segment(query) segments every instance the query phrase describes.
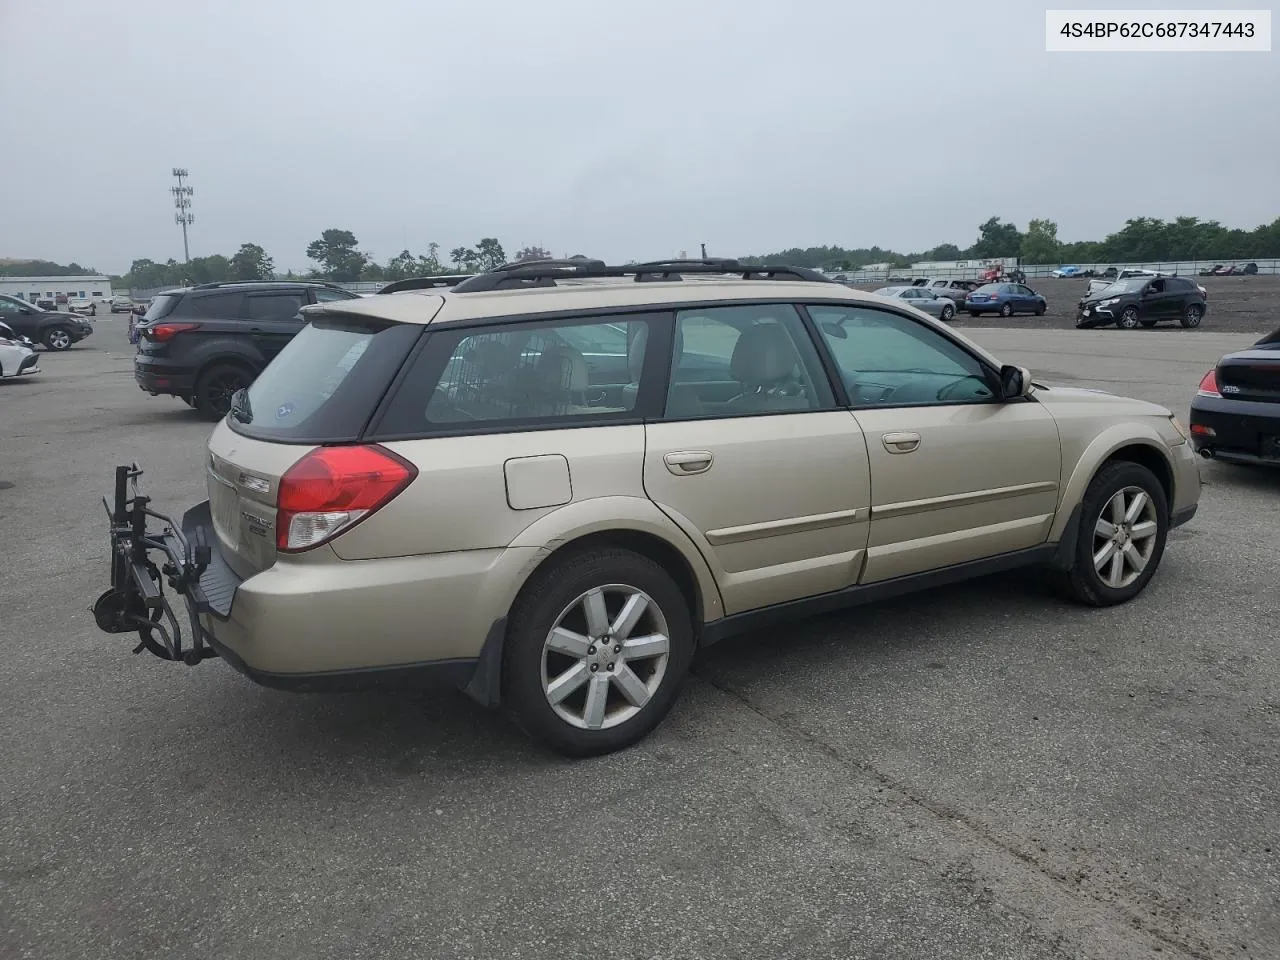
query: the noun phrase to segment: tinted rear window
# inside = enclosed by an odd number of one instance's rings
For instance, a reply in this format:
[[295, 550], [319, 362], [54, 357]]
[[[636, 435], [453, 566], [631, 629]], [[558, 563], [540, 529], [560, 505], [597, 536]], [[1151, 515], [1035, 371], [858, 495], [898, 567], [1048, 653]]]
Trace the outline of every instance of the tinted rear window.
[[358, 440], [386, 390], [424, 329], [414, 324], [394, 324], [351, 317], [333, 317], [309, 323], [285, 347], [246, 391], [247, 402], [235, 407], [229, 421], [234, 431], [259, 439], [296, 443], [354, 442]]
[[182, 298], [180, 294], [173, 295], [161, 295], [153, 298], [144, 316], [144, 321], [158, 320], [168, 315]]

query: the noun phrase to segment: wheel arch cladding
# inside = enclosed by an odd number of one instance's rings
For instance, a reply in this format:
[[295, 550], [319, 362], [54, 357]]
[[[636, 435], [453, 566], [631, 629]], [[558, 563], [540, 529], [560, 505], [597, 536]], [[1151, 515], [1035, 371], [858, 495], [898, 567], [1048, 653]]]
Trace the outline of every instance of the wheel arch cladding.
[[1136, 463], [1149, 469], [1158, 479], [1165, 494], [1167, 506], [1171, 509], [1174, 502], [1174, 487], [1173, 470], [1166, 457], [1157, 449], [1147, 444], [1137, 443], [1122, 447], [1110, 454], [1094, 471], [1095, 475], [1110, 463], [1124, 461]]
[[571, 555], [608, 547], [626, 549], [652, 560], [671, 576], [688, 604], [696, 635], [700, 632], [704, 611], [704, 606], [696, 575], [688, 562], [678, 549], [655, 534], [630, 528], [618, 528], [587, 533], [566, 541], [541, 558], [522, 585], [516, 599], [544, 572]]

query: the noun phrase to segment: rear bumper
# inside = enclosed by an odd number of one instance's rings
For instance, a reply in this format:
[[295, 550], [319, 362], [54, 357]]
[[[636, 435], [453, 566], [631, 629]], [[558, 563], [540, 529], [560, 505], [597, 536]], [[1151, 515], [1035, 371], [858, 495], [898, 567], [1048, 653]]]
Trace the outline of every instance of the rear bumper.
[[[254, 682], [273, 688], [298, 691], [341, 691], [446, 685], [461, 689], [486, 706], [496, 704], [505, 615], [494, 616], [484, 600], [494, 565], [528, 561], [535, 550], [502, 550], [370, 561], [340, 561], [331, 553], [277, 561], [272, 567], [244, 580], [221, 555], [207, 500], [187, 510], [179, 524], [147, 511], [145, 498], [123, 492], [118, 472], [115, 510], [111, 509], [112, 585], [94, 607], [99, 627], [109, 633], [138, 633], [147, 649], [164, 659], [194, 664], [216, 655]], [[149, 563], [149, 553], [163, 553], [164, 564]], [[160, 530], [148, 529], [149, 518], [165, 524]], [[131, 481], [141, 473], [134, 468], [123, 468]]]
[[1195, 450], [1203, 455], [1234, 462], [1280, 466], [1280, 404], [1196, 396], [1191, 405], [1189, 426]]
[[168, 394], [177, 395], [190, 394], [194, 388], [195, 374], [189, 368], [173, 364], [160, 358], [155, 358], [142, 354], [136, 354], [134, 362], [134, 378], [141, 389], [152, 394]]

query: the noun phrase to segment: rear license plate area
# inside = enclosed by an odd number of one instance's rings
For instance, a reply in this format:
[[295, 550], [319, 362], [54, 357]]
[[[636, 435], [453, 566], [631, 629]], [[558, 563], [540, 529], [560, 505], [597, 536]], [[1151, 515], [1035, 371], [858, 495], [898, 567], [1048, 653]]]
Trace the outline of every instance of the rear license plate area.
[[224, 541], [230, 544], [237, 544], [239, 540], [238, 532], [239, 502], [238, 492], [232, 484], [210, 469], [209, 474], [211, 481], [209, 486], [211, 513], [215, 530]]

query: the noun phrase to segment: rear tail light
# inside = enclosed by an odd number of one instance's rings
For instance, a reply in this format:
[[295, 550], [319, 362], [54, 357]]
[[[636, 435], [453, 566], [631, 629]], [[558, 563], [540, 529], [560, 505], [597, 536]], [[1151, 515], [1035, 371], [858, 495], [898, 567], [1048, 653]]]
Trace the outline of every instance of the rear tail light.
[[328, 542], [392, 500], [416, 478], [418, 472], [415, 466], [380, 445], [323, 447], [315, 449], [287, 470], [281, 479], [278, 490], [277, 549], [283, 552], [301, 552]]
[[198, 323], [159, 323], [154, 326], [141, 328], [142, 335], [154, 341], [165, 342], [178, 334], [198, 329], [202, 325]]
[[1197, 395], [1203, 397], [1221, 398], [1216, 376], [1216, 369], [1210, 371], [1202, 378], [1197, 391]]

